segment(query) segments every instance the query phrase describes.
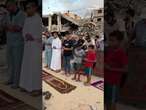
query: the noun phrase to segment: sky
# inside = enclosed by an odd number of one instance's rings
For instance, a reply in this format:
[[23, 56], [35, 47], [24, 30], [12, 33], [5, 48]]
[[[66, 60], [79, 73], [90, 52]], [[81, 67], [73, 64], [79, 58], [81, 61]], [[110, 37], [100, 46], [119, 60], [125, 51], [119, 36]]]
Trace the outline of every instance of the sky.
[[96, 8], [96, 9], [98, 8], [102, 8], [104, 5], [104, 0], [43, 0], [43, 15], [47, 15], [54, 12], [67, 12], [69, 9], [71, 13], [72, 12], [73, 12], [81, 16], [82, 17], [87, 16], [87, 14], [89, 14], [91, 9]]

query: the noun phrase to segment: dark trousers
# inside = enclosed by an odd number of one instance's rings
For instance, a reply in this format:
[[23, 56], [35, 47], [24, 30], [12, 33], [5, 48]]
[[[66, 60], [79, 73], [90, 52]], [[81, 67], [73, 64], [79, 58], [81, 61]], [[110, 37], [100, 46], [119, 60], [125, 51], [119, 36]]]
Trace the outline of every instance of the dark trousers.
[[23, 56], [23, 52], [24, 46], [23, 44], [21, 45], [16, 46], [18, 47], [13, 46], [9, 46], [8, 44], [7, 48], [7, 52], [8, 64], [8, 69], [9, 77], [8, 82], [13, 84], [13, 86], [19, 86], [19, 81], [21, 69], [22, 60]]
[[63, 59], [64, 63], [64, 67], [65, 73], [70, 73], [71, 67], [70, 60], [71, 62], [72, 56], [64, 56]]

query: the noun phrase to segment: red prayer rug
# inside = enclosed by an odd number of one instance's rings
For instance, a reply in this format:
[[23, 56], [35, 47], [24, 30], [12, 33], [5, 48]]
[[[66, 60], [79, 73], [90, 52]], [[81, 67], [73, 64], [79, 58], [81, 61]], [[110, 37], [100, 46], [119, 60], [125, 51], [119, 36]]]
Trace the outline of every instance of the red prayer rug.
[[76, 87], [76, 86], [70, 84], [63, 80], [58, 78], [59, 77], [56, 77], [49, 73], [45, 71], [43, 71], [42, 75], [42, 79], [48, 84], [56, 90], [62, 94], [68, 93], [77, 88]]
[[0, 110], [38, 110], [32, 107], [17, 99], [12, 96], [11, 96], [2, 90], [0, 90]]
[[104, 91], [104, 81], [102, 80], [98, 81], [97, 81], [91, 84], [92, 86], [96, 87], [96, 88], [101, 90]]

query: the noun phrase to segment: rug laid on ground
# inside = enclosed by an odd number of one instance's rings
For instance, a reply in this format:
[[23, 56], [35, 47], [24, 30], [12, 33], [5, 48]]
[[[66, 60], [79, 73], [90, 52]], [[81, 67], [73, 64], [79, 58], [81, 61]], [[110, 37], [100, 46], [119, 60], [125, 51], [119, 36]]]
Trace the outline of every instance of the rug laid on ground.
[[38, 110], [32, 107], [17, 99], [12, 96], [11, 96], [2, 90], [0, 90], [0, 110]]
[[146, 103], [145, 105], [146, 101], [146, 91], [143, 90], [143, 93], [137, 90], [136, 91], [138, 92], [135, 92], [135, 88], [128, 86], [126, 86], [122, 88], [119, 95], [119, 99], [120, 103], [121, 103], [133, 106], [140, 109], [146, 110]]
[[56, 77], [49, 73], [45, 71], [43, 71], [42, 75], [42, 79], [48, 84], [56, 90], [62, 94], [68, 93], [77, 88], [76, 87], [76, 86], [70, 84], [65, 81], [63, 81], [63, 80]]
[[98, 80], [100, 81], [97, 81], [91, 84], [92, 86], [96, 87], [96, 88], [101, 90], [104, 91], [104, 81], [102, 80]]
[[97, 110], [97, 106], [95, 107], [91, 106], [93, 105], [84, 104], [80, 104], [75, 108], [70, 109], [73, 110]]

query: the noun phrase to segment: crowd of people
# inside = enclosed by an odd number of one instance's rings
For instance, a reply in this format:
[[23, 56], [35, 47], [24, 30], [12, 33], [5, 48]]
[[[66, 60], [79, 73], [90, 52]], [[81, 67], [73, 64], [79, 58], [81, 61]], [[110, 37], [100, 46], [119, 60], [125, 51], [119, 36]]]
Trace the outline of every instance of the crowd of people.
[[91, 81], [91, 76], [95, 69], [97, 65], [96, 65], [98, 57], [97, 53], [102, 52], [103, 54], [103, 47], [104, 49], [103, 40], [103, 36], [95, 36], [94, 38], [89, 35], [89, 33], [80, 33], [79, 35], [75, 34], [70, 33], [72, 32], [67, 31], [66, 33], [65, 31], [65, 36], [63, 36], [57, 32], [43, 32], [43, 36], [44, 52], [44, 57], [45, 55], [44, 62], [45, 68], [49, 69], [56, 72], [61, 72], [59, 71], [64, 70], [64, 76], [65, 74], [68, 77], [72, 75], [70, 74], [74, 74], [73, 80], [80, 81], [80, 75], [84, 73], [87, 77], [87, 81], [86, 81], [85, 85], [89, 85]]
[[41, 72], [42, 70], [41, 65], [41, 61], [42, 45], [41, 40], [42, 24], [42, 20], [40, 16], [37, 11], [38, 7], [37, 1], [33, 0], [29, 0], [27, 1], [25, 6], [25, 10], [20, 9], [20, 6], [19, 8], [16, 0], [7, 0], [4, 7], [2, 8], [5, 10], [2, 14], [4, 15], [1, 19], [0, 28], [6, 32], [6, 54], [8, 70], [8, 80], [4, 83], [7, 85], [11, 86], [11, 88], [15, 89], [19, 88], [23, 91], [30, 93], [32, 95], [37, 95], [41, 93], [42, 82], [41, 77]]
[[[84, 74], [87, 78], [85, 85], [90, 85], [91, 81], [91, 75], [94, 74], [94, 70], [100, 65], [104, 62], [105, 86], [105, 103], [108, 110], [116, 110], [116, 104], [118, 100], [118, 91], [121, 86], [121, 82], [124, 80], [123, 77], [128, 71], [127, 67], [128, 65], [128, 59], [127, 50], [131, 44], [135, 46], [139, 49], [140, 47], [141, 51], [137, 51], [137, 57], [143, 54], [146, 55], [145, 51], [146, 45], [146, 8], [143, 13], [140, 20], [135, 22], [134, 18], [135, 14], [133, 10], [130, 9], [126, 11], [126, 17], [123, 19], [117, 19], [114, 13], [109, 13], [111, 14], [105, 16], [105, 29], [104, 35], [100, 34], [95, 36], [90, 36], [90, 34], [86, 32], [87, 33], [73, 34], [71, 31], [65, 32], [65, 35], [57, 32], [50, 32], [46, 31], [42, 33], [42, 21], [40, 16], [37, 12], [37, 3], [33, 1], [29, 1], [26, 6], [26, 11], [19, 9], [15, 0], [8, 0], [6, 4], [6, 10], [0, 13], [1, 16], [3, 13], [5, 16], [2, 20], [0, 15], [0, 20], [4, 22], [0, 22], [0, 31], [5, 31], [7, 38], [7, 50], [8, 70], [9, 76], [8, 80], [6, 84], [15, 89], [20, 87], [22, 91], [38, 94], [41, 90], [42, 86], [41, 82], [42, 82], [41, 76], [42, 72], [42, 42], [44, 47], [44, 60], [43, 58], [44, 67], [58, 73], [62, 70], [64, 70], [63, 74], [69, 77], [73, 75], [72, 80], [81, 81], [80, 76]], [[0, 32], [0, 36], [4, 36]], [[0, 10], [2, 10], [3, 6]], [[5, 38], [1, 37], [1, 39]]]

